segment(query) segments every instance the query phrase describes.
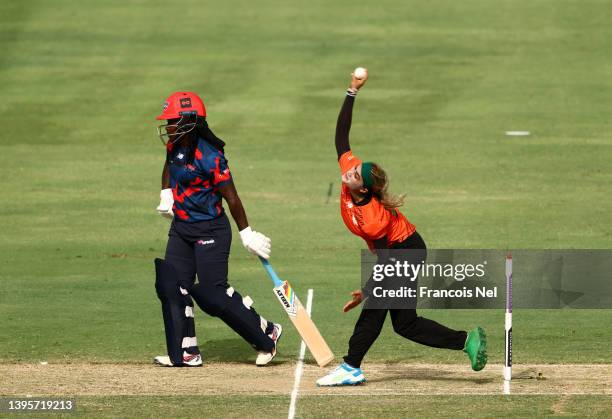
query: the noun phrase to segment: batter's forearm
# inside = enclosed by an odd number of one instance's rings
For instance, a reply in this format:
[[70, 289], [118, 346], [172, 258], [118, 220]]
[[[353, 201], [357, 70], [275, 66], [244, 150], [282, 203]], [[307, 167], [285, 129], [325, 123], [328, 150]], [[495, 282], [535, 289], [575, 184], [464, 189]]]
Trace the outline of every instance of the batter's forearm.
[[249, 226], [245, 210], [239, 197], [237, 195], [230, 200], [226, 200], [232, 217], [236, 223], [238, 230], [241, 231]]
[[225, 200], [229, 208], [231, 214], [240, 232], [249, 226], [245, 210], [240, 199], [234, 184], [231, 180], [230, 182], [220, 187], [219, 190], [221, 194]]
[[162, 172], [161, 179], [161, 188], [164, 189], [170, 188], [170, 178], [168, 166], [167, 162], [165, 162]]
[[346, 96], [339, 114], [336, 127], [335, 142], [338, 159], [345, 153], [350, 150], [349, 135], [352, 122], [352, 113], [355, 97], [348, 93]]

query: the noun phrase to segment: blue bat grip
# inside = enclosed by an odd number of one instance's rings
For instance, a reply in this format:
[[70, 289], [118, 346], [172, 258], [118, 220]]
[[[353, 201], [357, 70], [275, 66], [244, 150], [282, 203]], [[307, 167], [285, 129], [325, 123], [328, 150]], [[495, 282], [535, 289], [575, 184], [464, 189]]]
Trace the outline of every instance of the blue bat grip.
[[268, 260], [265, 259], [261, 257], [259, 257], [259, 258], [267, 272], [273, 282], [275, 287], [277, 287], [283, 284], [283, 281], [281, 280], [273, 269]]

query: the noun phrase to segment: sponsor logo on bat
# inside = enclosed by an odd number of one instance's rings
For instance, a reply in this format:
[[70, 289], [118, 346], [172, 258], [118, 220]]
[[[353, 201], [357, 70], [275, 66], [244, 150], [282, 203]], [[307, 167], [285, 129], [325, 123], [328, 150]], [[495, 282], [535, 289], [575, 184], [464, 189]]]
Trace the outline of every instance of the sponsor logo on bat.
[[291, 316], [295, 316], [297, 312], [297, 307], [295, 303], [295, 295], [290, 285], [285, 281], [281, 286], [274, 288], [275, 293], [288, 314]]

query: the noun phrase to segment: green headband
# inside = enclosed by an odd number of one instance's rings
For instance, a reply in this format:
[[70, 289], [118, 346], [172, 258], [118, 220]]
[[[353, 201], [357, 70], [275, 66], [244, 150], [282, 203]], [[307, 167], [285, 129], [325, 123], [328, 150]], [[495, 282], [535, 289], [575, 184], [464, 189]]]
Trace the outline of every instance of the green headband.
[[363, 181], [363, 186], [369, 190], [371, 190], [371, 188], [373, 184], [373, 178], [372, 173], [373, 163], [371, 162], [363, 162], [362, 165], [362, 169], [361, 174]]

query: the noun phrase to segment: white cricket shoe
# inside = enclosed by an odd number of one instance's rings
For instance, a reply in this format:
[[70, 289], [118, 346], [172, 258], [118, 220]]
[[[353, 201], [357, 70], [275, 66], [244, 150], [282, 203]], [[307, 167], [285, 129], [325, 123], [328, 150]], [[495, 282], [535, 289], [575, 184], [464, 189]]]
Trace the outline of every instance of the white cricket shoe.
[[360, 384], [366, 381], [361, 369], [352, 367], [346, 363], [342, 363], [342, 364], [325, 376], [317, 380], [316, 383], [319, 386], [332, 386], [355, 385]]
[[256, 366], [264, 366], [271, 362], [275, 356], [277, 351], [277, 343], [280, 338], [282, 334], [282, 326], [279, 324], [274, 324], [272, 332], [268, 335], [274, 342], [274, 347], [272, 352], [258, 352], [256, 360]]
[[[188, 354], [187, 352], [183, 352], [183, 364], [178, 366], [198, 367], [202, 365], [202, 359], [201, 354]], [[173, 367], [175, 366], [167, 355], [161, 355], [163, 356], [158, 356], [153, 359], [155, 364], [167, 367]]]
[[162, 356], [156, 356], [153, 361], [157, 365], [169, 367], [172, 367], [173, 365], [171, 361], [170, 360], [169, 356], [165, 355], [160, 355]]

